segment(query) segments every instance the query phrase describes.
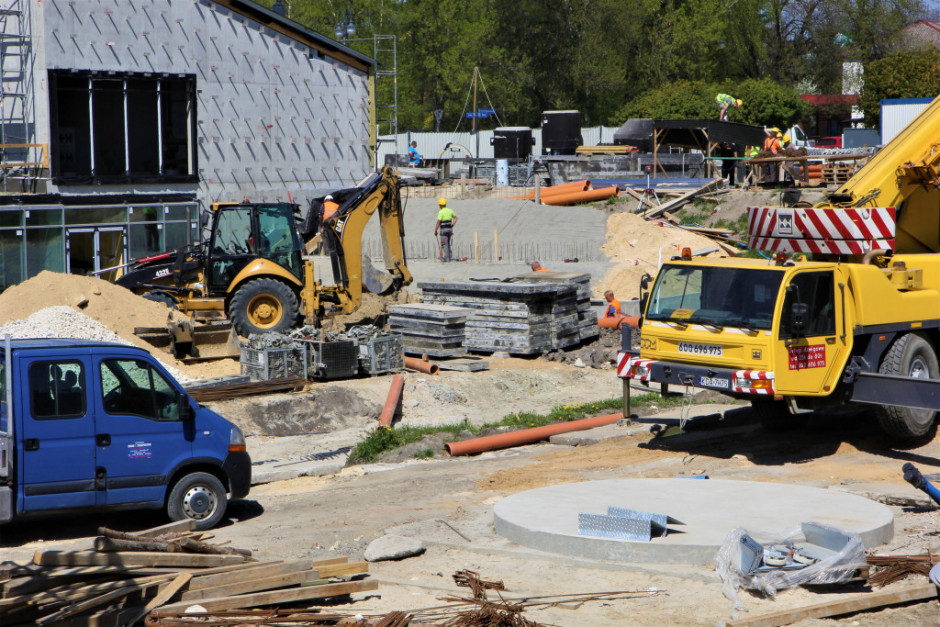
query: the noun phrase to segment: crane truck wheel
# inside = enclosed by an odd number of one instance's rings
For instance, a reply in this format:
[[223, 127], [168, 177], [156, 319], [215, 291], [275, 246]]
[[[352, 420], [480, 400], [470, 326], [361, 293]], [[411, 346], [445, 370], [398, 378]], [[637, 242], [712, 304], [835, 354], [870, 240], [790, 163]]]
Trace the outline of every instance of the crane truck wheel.
[[[904, 334], [894, 342], [883, 359], [878, 373], [906, 377], [940, 379], [940, 366], [934, 349], [925, 337], [916, 333]], [[903, 438], [916, 438], [926, 435], [932, 428], [937, 412], [932, 410], [890, 406], [880, 406], [875, 409], [878, 421], [882, 429], [891, 435]]]
[[251, 280], [238, 288], [231, 300], [229, 313], [238, 334], [246, 337], [252, 334], [261, 334], [271, 332], [285, 333], [293, 327], [298, 315], [298, 299], [292, 289], [278, 280], [267, 278]]
[[781, 433], [798, 429], [805, 425], [806, 419], [804, 414], [795, 414], [791, 413], [786, 401], [780, 401], [769, 398], [754, 398], [750, 401], [754, 412], [762, 426], [768, 431], [775, 433]]

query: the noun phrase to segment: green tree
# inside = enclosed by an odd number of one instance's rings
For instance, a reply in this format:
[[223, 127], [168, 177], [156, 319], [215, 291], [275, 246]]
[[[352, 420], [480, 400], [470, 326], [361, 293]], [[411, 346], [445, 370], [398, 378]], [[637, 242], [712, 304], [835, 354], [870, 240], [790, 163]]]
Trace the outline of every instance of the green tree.
[[881, 100], [893, 98], [935, 97], [940, 93], [940, 52], [931, 48], [923, 51], [902, 51], [881, 59], [873, 61], [865, 66], [864, 76], [865, 78], [859, 104], [864, 113], [865, 125], [874, 127], [879, 125]]

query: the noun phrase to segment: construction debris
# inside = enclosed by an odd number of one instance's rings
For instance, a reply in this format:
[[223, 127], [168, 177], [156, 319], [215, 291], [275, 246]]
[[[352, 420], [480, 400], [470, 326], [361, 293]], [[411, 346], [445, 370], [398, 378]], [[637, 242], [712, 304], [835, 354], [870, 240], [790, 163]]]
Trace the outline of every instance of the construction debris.
[[876, 567], [875, 573], [868, 578], [868, 583], [875, 587], [882, 587], [904, 579], [911, 575], [920, 575], [926, 577], [934, 564], [940, 563], [940, 557], [928, 552], [927, 554], [915, 555], [870, 555], [866, 558], [869, 564]]
[[366, 562], [350, 563], [343, 557], [315, 561], [310, 559], [285, 562], [255, 562], [248, 550], [210, 544], [202, 540], [209, 534], [194, 532], [194, 521], [185, 521], [137, 533], [127, 533], [100, 527], [93, 551], [37, 551], [30, 565], [7, 562], [0, 565], [0, 609], [4, 625], [58, 624], [66, 619], [100, 625], [133, 625], [159, 607], [173, 615], [197, 604], [206, 611], [243, 609], [275, 604], [345, 596], [352, 593], [377, 589], [377, 582], [369, 580], [345, 581], [368, 573]]
[[304, 376], [295, 376], [259, 381], [245, 381], [229, 384], [221, 384], [210, 386], [203, 386], [187, 388], [187, 393], [198, 403], [225, 400], [236, 397], [251, 396], [268, 393], [299, 391], [308, 383]]

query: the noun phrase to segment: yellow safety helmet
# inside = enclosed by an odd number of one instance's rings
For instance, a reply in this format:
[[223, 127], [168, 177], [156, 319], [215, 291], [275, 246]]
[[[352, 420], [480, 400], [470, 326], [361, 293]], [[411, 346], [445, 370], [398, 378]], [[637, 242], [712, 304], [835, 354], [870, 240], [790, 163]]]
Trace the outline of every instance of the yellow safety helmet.
[[439, 206], [446, 206], [447, 202], [445, 198], [439, 198], [438, 203]]
[[741, 107], [743, 103], [744, 102], [740, 99], [737, 99], [736, 102], [736, 107]]
[[780, 132], [779, 128], [775, 127], [770, 127], [772, 128], [768, 129], [776, 135], [780, 133]]
[[785, 134], [784, 136], [783, 134], [782, 141], [785, 143], [789, 143], [791, 140], [790, 136], [787, 134]]

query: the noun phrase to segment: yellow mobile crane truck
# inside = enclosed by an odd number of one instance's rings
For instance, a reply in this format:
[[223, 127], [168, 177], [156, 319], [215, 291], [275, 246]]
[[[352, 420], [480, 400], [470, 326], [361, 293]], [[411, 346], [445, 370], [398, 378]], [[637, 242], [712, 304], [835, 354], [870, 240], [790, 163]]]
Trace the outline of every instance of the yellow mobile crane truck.
[[[786, 208], [748, 208], [749, 247], [776, 253], [771, 260], [730, 258], [694, 259], [688, 251], [662, 265], [650, 290], [648, 276], [641, 284], [640, 350], [631, 350], [627, 330], [617, 369], [621, 378], [660, 383], [663, 394], [689, 386], [710, 389], [750, 401], [767, 428], [783, 429], [800, 423], [801, 415], [812, 411], [828, 412], [858, 403], [874, 404], [881, 427], [890, 434], [907, 439], [931, 434], [940, 404], [940, 181], [940, 101], [939, 97], [827, 200], [814, 206]], [[629, 405], [629, 385], [625, 385], [625, 405]]]
[[[229, 318], [240, 335], [287, 331], [301, 320], [312, 325], [321, 317], [352, 312], [360, 306], [363, 286], [378, 294], [412, 283], [404, 253], [404, 231], [399, 179], [389, 167], [367, 177], [359, 186], [334, 194], [342, 201], [335, 215], [317, 225], [308, 220], [301, 226], [295, 218], [297, 206], [287, 203], [221, 203], [213, 205], [210, 237], [190, 248], [142, 260], [115, 282], [148, 298], [176, 307], [189, 316]], [[362, 234], [368, 221], [375, 213], [379, 216], [386, 271], [376, 270], [361, 255]], [[314, 278], [313, 261], [305, 256], [305, 240], [314, 237], [324, 243], [331, 256], [335, 285], [323, 285]]]

